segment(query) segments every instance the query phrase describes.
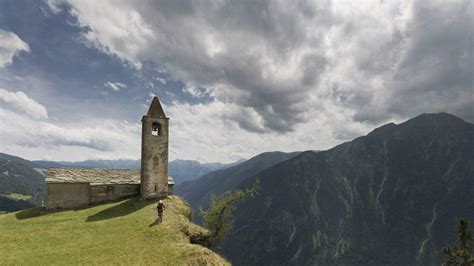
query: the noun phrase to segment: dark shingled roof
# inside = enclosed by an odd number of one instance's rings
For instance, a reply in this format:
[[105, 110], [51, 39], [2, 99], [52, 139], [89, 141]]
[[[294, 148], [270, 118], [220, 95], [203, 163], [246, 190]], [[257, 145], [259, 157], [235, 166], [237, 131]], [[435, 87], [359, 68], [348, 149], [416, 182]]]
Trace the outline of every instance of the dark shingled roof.
[[[46, 183], [89, 183], [93, 185], [104, 184], [140, 184], [140, 169], [97, 169], [75, 168], [49, 168], [46, 180]], [[168, 178], [168, 184], [174, 184], [173, 179], [170, 175]]]

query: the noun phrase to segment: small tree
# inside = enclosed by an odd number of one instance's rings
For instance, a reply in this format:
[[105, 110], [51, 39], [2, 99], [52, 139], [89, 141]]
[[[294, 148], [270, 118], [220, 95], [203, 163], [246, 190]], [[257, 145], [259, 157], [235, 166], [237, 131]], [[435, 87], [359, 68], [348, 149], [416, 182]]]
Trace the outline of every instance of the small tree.
[[469, 266], [474, 266], [474, 257], [472, 253], [474, 245], [474, 241], [473, 239], [471, 230], [469, 228], [469, 223], [467, 219], [461, 217], [455, 227], [455, 229], [459, 238], [459, 242], [452, 247], [449, 246], [443, 247], [440, 253], [447, 256], [446, 260], [442, 265], [448, 266], [452, 265]]
[[209, 246], [213, 243], [219, 242], [223, 240], [228, 232], [233, 228], [233, 222], [231, 218], [236, 203], [241, 202], [246, 198], [250, 196], [254, 196], [260, 187], [260, 181], [257, 179], [253, 186], [245, 190], [237, 189], [229, 193], [222, 196], [211, 195], [211, 203], [209, 209], [205, 210], [201, 209], [200, 211], [205, 227], [209, 230], [209, 234], [206, 237], [206, 241]]

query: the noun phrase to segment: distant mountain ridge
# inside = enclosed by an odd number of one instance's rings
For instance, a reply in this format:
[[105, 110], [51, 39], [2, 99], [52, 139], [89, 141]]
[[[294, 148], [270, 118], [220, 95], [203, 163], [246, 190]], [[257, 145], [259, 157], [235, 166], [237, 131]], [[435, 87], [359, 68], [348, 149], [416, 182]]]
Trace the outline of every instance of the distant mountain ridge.
[[194, 211], [194, 220], [199, 223], [201, 222], [198, 211], [200, 206], [207, 207], [209, 202], [210, 195], [213, 193], [219, 195], [223, 194], [234, 189], [245, 179], [253, 176], [257, 173], [280, 162], [287, 160], [299, 154], [300, 152], [287, 153], [281, 152], [265, 152], [235, 166], [211, 172], [197, 179], [180, 184], [175, 187], [175, 193], [185, 198], [190, 204]]
[[367, 135], [318, 153], [306, 152], [268, 168], [243, 181], [240, 186], [250, 186], [258, 176], [262, 185], [258, 194], [238, 206], [235, 215], [235, 227], [224, 243], [221, 250], [234, 265], [440, 265], [442, 258], [436, 252], [444, 245], [455, 242], [456, 237], [452, 229], [457, 217], [466, 217], [474, 222], [474, 136], [474, 125], [450, 114], [424, 114], [398, 125], [389, 124], [376, 129]]
[[245, 161], [244, 158], [233, 163], [226, 164], [220, 163], [201, 163], [197, 161], [191, 160], [174, 160], [169, 163], [169, 171], [170, 175], [172, 175], [174, 179], [176, 184], [179, 184], [186, 181], [193, 180], [210, 172], [214, 171], [228, 168], [239, 164]]

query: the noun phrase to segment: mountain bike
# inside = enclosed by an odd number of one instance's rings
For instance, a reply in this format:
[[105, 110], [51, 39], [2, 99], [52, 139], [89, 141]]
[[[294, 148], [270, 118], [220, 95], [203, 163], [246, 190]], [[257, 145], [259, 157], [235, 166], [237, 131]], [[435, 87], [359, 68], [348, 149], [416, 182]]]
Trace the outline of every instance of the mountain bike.
[[163, 219], [163, 212], [158, 212], [158, 222], [161, 223]]

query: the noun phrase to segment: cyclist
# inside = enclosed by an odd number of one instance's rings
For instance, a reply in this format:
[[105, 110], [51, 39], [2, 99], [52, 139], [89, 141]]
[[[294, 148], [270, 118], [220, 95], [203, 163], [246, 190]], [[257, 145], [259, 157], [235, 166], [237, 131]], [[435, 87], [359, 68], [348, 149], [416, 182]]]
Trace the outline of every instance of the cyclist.
[[159, 200], [158, 204], [156, 208], [157, 208], [158, 218], [160, 223], [162, 222], [163, 216], [163, 211], [165, 210], [165, 206], [162, 200]]

